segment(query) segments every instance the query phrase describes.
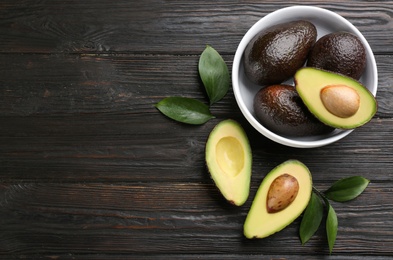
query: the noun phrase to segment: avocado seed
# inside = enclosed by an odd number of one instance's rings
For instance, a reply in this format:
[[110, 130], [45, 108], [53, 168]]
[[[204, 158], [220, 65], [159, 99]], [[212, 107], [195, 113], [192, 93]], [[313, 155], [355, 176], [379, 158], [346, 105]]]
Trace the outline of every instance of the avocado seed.
[[358, 93], [352, 88], [345, 85], [329, 85], [322, 88], [320, 93], [320, 97], [325, 108], [331, 113], [339, 117], [343, 118], [347, 118], [352, 116], [358, 111], [360, 104], [360, 98]]
[[286, 173], [281, 175], [274, 179], [270, 186], [267, 197], [267, 209], [268, 213], [275, 213], [280, 211], [288, 207], [295, 199], [298, 193], [299, 189], [299, 184], [296, 178], [289, 174]]

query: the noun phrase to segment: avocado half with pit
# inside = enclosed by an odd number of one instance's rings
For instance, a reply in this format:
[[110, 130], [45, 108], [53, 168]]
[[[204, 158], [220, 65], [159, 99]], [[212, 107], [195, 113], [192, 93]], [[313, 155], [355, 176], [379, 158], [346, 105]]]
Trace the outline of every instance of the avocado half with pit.
[[247, 136], [240, 124], [233, 120], [229, 119], [217, 124], [210, 134], [206, 145], [205, 154], [205, 158], [208, 169], [213, 180], [223, 196], [232, 204], [239, 206], [243, 205], [249, 196], [252, 162], [252, 153]]
[[283, 229], [294, 221], [306, 208], [311, 197], [312, 191], [312, 178], [309, 169], [301, 162], [297, 160], [288, 160], [277, 166], [266, 175], [261, 184], [256, 194], [244, 224], [244, 235], [248, 238], [264, 238], [273, 234]]
[[304, 67], [296, 72], [294, 78], [296, 89], [303, 102], [312, 114], [322, 122], [332, 127], [343, 129], [352, 129], [361, 126], [370, 121], [377, 111], [377, 103], [374, 96], [366, 87], [356, 80], [347, 76], [325, 70], [308, 67]]

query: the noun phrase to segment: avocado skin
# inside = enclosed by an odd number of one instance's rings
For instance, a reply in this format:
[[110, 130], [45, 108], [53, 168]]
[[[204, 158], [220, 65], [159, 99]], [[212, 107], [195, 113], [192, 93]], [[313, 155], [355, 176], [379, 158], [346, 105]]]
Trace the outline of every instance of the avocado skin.
[[310, 53], [307, 63], [307, 67], [313, 67], [330, 71], [348, 76], [358, 80], [363, 73], [366, 66], [366, 53], [365, 48], [360, 39], [355, 35], [350, 32], [340, 32], [330, 33], [320, 38], [315, 44]]
[[273, 26], [257, 34], [250, 42], [247, 46], [244, 53], [244, 65], [245, 73], [252, 82], [259, 85], [279, 84], [293, 76], [297, 69], [301, 68], [305, 63], [312, 47], [316, 41], [317, 33], [316, 27], [311, 22], [300, 20], [280, 24]]
[[311, 114], [302, 101], [295, 88], [295, 87], [288, 85], [271, 85], [258, 91], [254, 99], [254, 110], [257, 118], [264, 126], [277, 134], [287, 136], [298, 136], [296, 137], [315, 135], [330, 133], [334, 128], [328, 126], [322, 123]]

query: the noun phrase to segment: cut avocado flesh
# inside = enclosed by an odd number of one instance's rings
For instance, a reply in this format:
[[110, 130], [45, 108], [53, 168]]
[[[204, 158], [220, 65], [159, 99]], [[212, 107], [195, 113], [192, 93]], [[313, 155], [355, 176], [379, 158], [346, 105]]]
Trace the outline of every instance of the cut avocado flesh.
[[209, 136], [206, 146], [205, 157], [207, 166], [211, 176], [217, 187], [225, 198], [231, 203], [238, 206], [242, 205], [247, 199], [249, 194], [252, 163], [252, 155], [251, 150], [247, 136], [240, 124], [233, 120], [228, 119], [220, 122], [212, 131]]
[[[283, 229], [295, 220], [304, 210], [307, 206], [311, 196], [312, 190], [312, 179], [311, 174], [307, 167], [304, 164], [297, 160], [289, 160], [277, 166], [265, 176], [256, 194], [251, 207], [244, 224], [244, 235], [248, 238], [263, 238], [273, 234]], [[299, 188], [296, 196], [292, 202], [285, 208], [280, 211], [273, 213], [269, 213], [267, 206], [268, 194], [273, 182], [278, 178], [286, 174], [296, 178]]]
[[[343, 129], [352, 129], [365, 124], [374, 116], [377, 110], [377, 104], [375, 98], [369, 90], [359, 82], [349, 77], [328, 71], [309, 67], [305, 67], [297, 71], [294, 78], [297, 91], [303, 102], [312, 114], [322, 122], [332, 127]], [[336, 93], [329, 96], [333, 105], [324, 101], [323, 97], [326, 95], [320, 93]], [[357, 104], [355, 98], [349, 99], [349, 94], [353, 91], [358, 99]], [[325, 91], [326, 89], [334, 87], [338, 91]], [[342, 93], [340, 97], [340, 92]]]

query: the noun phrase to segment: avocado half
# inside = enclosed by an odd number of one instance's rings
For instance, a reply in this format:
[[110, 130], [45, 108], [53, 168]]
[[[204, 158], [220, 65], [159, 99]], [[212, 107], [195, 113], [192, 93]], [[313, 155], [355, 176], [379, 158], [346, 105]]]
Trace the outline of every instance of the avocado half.
[[233, 120], [229, 119], [218, 123], [210, 134], [206, 144], [205, 155], [206, 163], [211, 176], [217, 187], [225, 198], [232, 204], [239, 206], [243, 205], [249, 196], [252, 162], [252, 153], [247, 136], [240, 124]]
[[[353, 129], [367, 123], [375, 114], [377, 110], [377, 103], [372, 93], [364, 86], [359, 82], [353, 78], [336, 73], [320, 69], [309, 67], [304, 67], [296, 72], [294, 78], [296, 89], [303, 102], [312, 114], [322, 122], [332, 127], [343, 129]], [[333, 113], [326, 106], [321, 98], [321, 94], [324, 89], [331, 86], [339, 86], [339, 88], [347, 89], [348, 88], [358, 96], [358, 107], [356, 111], [353, 115], [343, 117]], [[342, 109], [339, 107], [344, 107], [348, 104], [345, 103], [346, 93], [342, 95], [343, 101], [337, 102], [337, 109]]]
[[[243, 227], [244, 235], [248, 238], [264, 238], [273, 234], [283, 229], [294, 221], [306, 208], [310, 199], [312, 192], [312, 178], [309, 169], [301, 162], [297, 160], [288, 160], [277, 166], [266, 175], [261, 184], [256, 194], [246, 219]], [[296, 197], [287, 207], [280, 211], [273, 213], [269, 213], [267, 206], [267, 203], [269, 190], [273, 182], [279, 177], [286, 174], [292, 176], [297, 180], [299, 188]]]

